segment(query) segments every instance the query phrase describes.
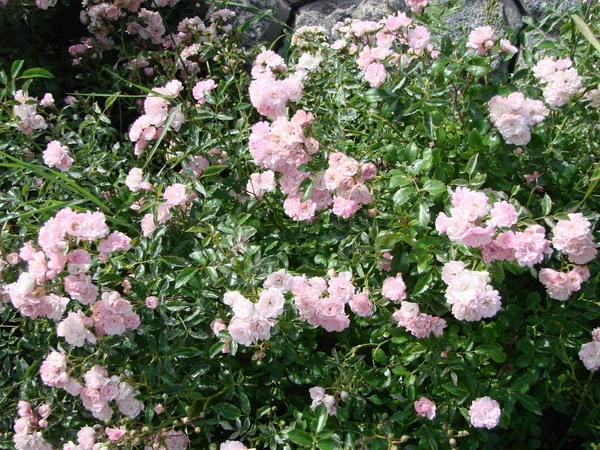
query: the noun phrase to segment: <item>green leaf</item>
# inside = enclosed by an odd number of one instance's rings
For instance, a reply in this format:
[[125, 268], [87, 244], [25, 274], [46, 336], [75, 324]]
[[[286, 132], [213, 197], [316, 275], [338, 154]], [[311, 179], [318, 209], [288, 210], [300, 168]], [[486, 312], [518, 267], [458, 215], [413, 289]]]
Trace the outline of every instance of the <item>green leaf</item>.
[[476, 168], [479, 154], [477, 153], [470, 158], [466, 166], [465, 170], [469, 175], [473, 174]]
[[596, 37], [588, 26], [582, 18], [578, 14], [574, 14], [570, 16], [574, 22], [576, 26], [579, 30], [590, 43], [600, 52], [600, 41]]
[[491, 67], [487, 66], [470, 65], [466, 67], [466, 70], [473, 75], [478, 77], [487, 75], [491, 70]]
[[212, 408], [219, 415], [226, 419], [231, 420], [235, 419], [241, 416], [241, 410], [237, 407], [231, 404], [227, 403], [219, 403]]
[[408, 201], [410, 197], [416, 193], [416, 189], [413, 187], [403, 187], [396, 192], [393, 197], [393, 202], [396, 207], [400, 207]]
[[3, 70], [1, 71], [0, 72], [0, 83], [4, 84], [2, 85], [7, 85], [8, 83], [8, 79], [5, 71]]
[[538, 402], [535, 398], [526, 394], [521, 393], [517, 391], [512, 391], [512, 393], [518, 400], [524, 408], [532, 412], [537, 415], [541, 416], [542, 414], [541, 407]]
[[200, 178], [203, 178], [212, 176], [217, 175], [227, 168], [227, 166], [225, 165], [213, 165], [208, 167], [208, 168], [204, 170]]
[[550, 197], [546, 192], [541, 202], [542, 206], [542, 210], [544, 215], [549, 215], [551, 211], [552, 207], [552, 201]]
[[50, 72], [44, 69], [40, 68], [33, 68], [25, 70], [21, 76], [21, 78], [54, 78], [54, 75]]
[[429, 180], [424, 184], [423, 189], [432, 195], [436, 196], [442, 194], [446, 191], [446, 187], [444, 183], [440, 181], [436, 180]]
[[413, 296], [417, 296], [422, 293], [426, 291], [429, 287], [433, 279], [433, 275], [430, 273], [428, 274], [420, 277], [413, 290], [412, 291], [411, 295]]
[[412, 179], [406, 175], [400, 174], [399, 175], [395, 175], [390, 179], [389, 188], [392, 189], [396, 189], [396, 188], [405, 186], [413, 183]]
[[317, 421], [315, 431], [317, 434], [321, 432], [324, 428], [327, 422], [328, 416], [326, 405], [322, 403], [315, 409], [315, 413], [317, 417]]
[[389, 95], [384, 89], [380, 88], [375, 88], [377, 89], [372, 89], [366, 92], [364, 95], [367, 102], [374, 103], [384, 100], [389, 97]]
[[544, 40], [538, 44], [536, 46], [537, 49], [542, 50], [554, 49], [556, 46], [556, 44], [554, 40], [553, 40], [548, 39]]
[[418, 224], [422, 226], [426, 226], [429, 223], [430, 219], [430, 205], [429, 205], [425, 203], [420, 203], [418, 209]]
[[474, 350], [475, 353], [484, 356], [490, 356], [495, 362], [500, 363], [504, 363], [506, 360], [506, 354], [502, 347], [498, 342], [492, 343], [484, 344], [480, 346]]
[[175, 287], [175, 289], [178, 289], [186, 284], [195, 274], [198, 270], [197, 268], [193, 267], [189, 267], [181, 271], [176, 280]]
[[24, 60], [18, 60], [14, 61], [11, 67], [11, 74], [12, 80], [15, 80], [20, 72], [23, 66], [24, 62]]
[[293, 442], [303, 447], [308, 447], [312, 446], [313, 442], [313, 436], [308, 433], [304, 431], [300, 430], [291, 430], [288, 434], [288, 438]]
[[478, 150], [481, 148], [482, 144], [482, 139], [481, 135], [477, 129], [473, 128], [469, 134], [468, 137], [467, 141], [469, 149]]
[[339, 442], [337, 442], [333, 439], [323, 439], [325, 440], [320, 440], [317, 444], [317, 448], [321, 450], [337, 450], [342, 447], [341, 446]]

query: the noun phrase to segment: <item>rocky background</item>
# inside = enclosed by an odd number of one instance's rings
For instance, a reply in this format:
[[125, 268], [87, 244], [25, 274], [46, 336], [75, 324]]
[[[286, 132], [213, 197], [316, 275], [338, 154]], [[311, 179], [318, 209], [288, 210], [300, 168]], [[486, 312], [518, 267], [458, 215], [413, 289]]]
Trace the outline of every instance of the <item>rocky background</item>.
[[[337, 22], [349, 18], [365, 20], [377, 20], [384, 16], [400, 11], [409, 11], [403, 0], [242, 0], [253, 12], [246, 8], [238, 8], [237, 12], [241, 19], [249, 18], [259, 11], [271, 11], [277, 21], [264, 19], [256, 22], [250, 31], [250, 43], [265, 41], [269, 43], [277, 42], [286, 28], [296, 29], [303, 26], [322, 26], [329, 30]], [[431, 0], [450, 9], [445, 19], [446, 32], [453, 36], [468, 34], [472, 29], [486, 24], [486, 17], [498, 32], [507, 26], [518, 32], [524, 25], [524, 18], [528, 17], [538, 22], [548, 8], [562, 12], [578, 8], [580, 4], [580, 0], [465, 0], [461, 2], [450, 0]]]

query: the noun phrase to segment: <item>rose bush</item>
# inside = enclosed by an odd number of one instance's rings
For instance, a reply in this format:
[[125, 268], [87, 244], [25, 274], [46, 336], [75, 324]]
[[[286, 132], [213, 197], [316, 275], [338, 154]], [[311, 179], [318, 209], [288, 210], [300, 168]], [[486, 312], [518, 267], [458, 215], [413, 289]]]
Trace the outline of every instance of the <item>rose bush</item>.
[[[70, 68], [53, 61], [46, 70], [18, 59], [0, 70], [0, 168], [2, 319], [0, 327], [0, 444], [18, 449], [205, 448], [227, 450], [251, 448], [386, 449], [405, 448], [590, 448], [600, 441], [599, 388], [596, 371], [600, 368], [597, 240], [600, 124], [599, 5], [591, 2], [562, 16], [550, 10], [538, 25], [531, 20], [522, 32], [478, 27], [454, 41], [440, 30], [444, 7], [425, 1], [406, 1], [412, 12], [393, 14], [378, 21], [345, 20], [328, 31], [318, 27], [295, 30], [279, 51], [242, 45], [240, 39], [257, 18], [240, 23], [233, 9], [160, 1], [86, 2], [80, 16], [86, 31], [62, 50], [71, 54]], [[70, 2], [25, 5], [8, 0], [1, 9], [15, 22], [22, 17], [36, 23], [66, 10]]]

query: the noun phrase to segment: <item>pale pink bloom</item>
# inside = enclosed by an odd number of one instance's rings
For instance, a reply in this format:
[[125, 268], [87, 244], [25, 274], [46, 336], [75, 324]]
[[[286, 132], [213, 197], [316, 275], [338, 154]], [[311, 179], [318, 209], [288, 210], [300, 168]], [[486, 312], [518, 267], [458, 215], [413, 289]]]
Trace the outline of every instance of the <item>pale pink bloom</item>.
[[344, 303], [348, 303], [353, 297], [355, 293], [355, 288], [352, 282], [352, 273], [345, 271], [347, 272], [342, 272], [337, 276], [334, 274], [331, 275], [328, 284], [328, 288], [327, 290], [330, 296], [330, 297], [338, 299]]
[[363, 293], [356, 293], [352, 298], [349, 303], [350, 309], [356, 314], [362, 317], [368, 317], [372, 315], [373, 308], [373, 304], [368, 298], [367, 294]]
[[177, 183], [173, 185], [166, 188], [163, 194], [163, 197], [166, 201], [168, 206], [174, 206], [185, 205], [188, 199], [188, 195], [186, 193], [186, 189], [184, 185], [180, 183]]
[[46, 93], [40, 102], [41, 105], [45, 107], [50, 107], [54, 106], [54, 99], [51, 93]]
[[450, 261], [444, 265], [442, 269], [442, 279], [446, 284], [450, 284], [454, 278], [460, 274], [466, 267], [465, 263], [461, 261]]
[[110, 441], [118, 441], [121, 437], [127, 433], [127, 431], [124, 426], [122, 426], [118, 428], [113, 428], [107, 427], [105, 428], [105, 432], [107, 436]]
[[259, 299], [255, 306], [255, 310], [264, 317], [271, 318], [275, 318], [283, 313], [285, 302], [282, 292], [275, 288], [269, 288], [261, 292]]
[[550, 76], [556, 72], [556, 57], [551, 58], [545, 58], [539, 61], [532, 69], [534, 77], [538, 78], [541, 82], [546, 83], [548, 82]]
[[229, 440], [224, 443], [221, 444], [219, 450], [247, 450], [247, 448], [243, 444], [238, 441], [229, 441]]
[[67, 372], [67, 362], [65, 354], [52, 351], [42, 363], [40, 369], [40, 375], [42, 380], [45, 385], [52, 387], [64, 388], [68, 384], [70, 377]]
[[125, 181], [126, 186], [133, 192], [136, 192], [141, 189], [141, 185], [143, 182], [143, 173], [142, 169], [138, 168], [132, 168], [128, 174]]
[[384, 260], [379, 263], [382, 270], [390, 272], [391, 268], [391, 263], [393, 259], [393, 255], [389, 252], [384, 252], [386, 253], [383, 253], [382, 257]]
[[553, 107], [559, 107], [569, 102], [570, 98], [581, 91], [583, 87], [583, 81], [575, 68], [562, 71], [558, 71], [548, 77], [548, 83], [544, 89], [543, 94], [546, 103]]
[[229, 325], [228, 330], [233, 340], [239, 344], [249, 346], [254, 342], [254, 336], [251, 327], [251, 323], [247, 320], [237, 316], [234, 316]]
[[412, 25], [412, 20], [403, 12], [398, 12], [397, 14], [391, 15], [384, 19], [386, 22], [386, 26], [390, 31], [394, 31], [400, 28], [407, 28]]
[[300, 57], [296, 66], [296, 70], [304, 70], [310, 72], [316, 71], [323, 60], [320, 54], [314, 54], [316, 55], [304, 52]]
[[156, 414], [160, 414], [164, 412], [164, 405], [162, 404], [158, 404], [154, 406], [154, 411]]
[[90, 254], [84, 249], [76, 249], [69, 255], [68, 262], [73, 264], [84, 265], [91, 264], [92, 260]]
[[474, 400], [470, 408], [469, 413], [470, 421], [473, 427], [478, 428], [484, 428], [491, 429], [495, 427], [499, 424], [501, 416], [501, 411], [499, 403], [495, 400], [487, 396]]
[[160, 300], [156, 297], [154, 296], [150, 296], [146, 298], [145, 301], [146, 306], [150, 309], [156, 309], [158, 305], [159, 301]]
[[333, 196], [333, 213], [338, 216], [347, 219], [354, 215], [360, 207], [359, 203], [353, 200], [345, 198], [341, 196]]
[[487, 195], [483, 192], [473, 191], [468, 188], [462, 187], [458, 187], [452, 195], [452, 203], [453, 207], [451, 210], [452, 217], [461, 219], [467, 221], [473, 222], [478, 219], [484, 217], [489, 211], [490, 207]]
[[189, 443], [189, 438], [185, 435], [183, 431], [177, 431], [173, 430], [169, 431], [164, 431], [163, 429], [162, 435], [164, 438], [164, 442], [167, 450], [184, 450], [188, 447]]
[[371, 63], [364, 69], [363, 76], [365, 80], [369, 83], [371, 87], [376, 88], [381, 86], [385, 81], [387, 76], [387, 72], [385, 66], [380, 63]]
[[[44, 441], [42, 434], [38, 431], [28, 434], [22, 434], [18, 433], [14, 434], [13, 439], [15, 446], [15, 450], [52, 450], [55, 448], [49, 444]], [[46, 9], [50, 6], [47, 0], [36, 0], [36, 5], [42, 9]]]
[[416, 51], [424, 49], [429, 45], [430, 34], [427, 27], [419, 25], [413, 28], [409, 29], [407, 37], [409, 47]]
[[105, 253], [110, 253], [115, 252], [126, 251], [131, 248], [131, 238], [122, 233], [117, 231], [110, 234], [105, 240], [101, 241], [98, 245], [98, 251]]
[[600, 342], [600, 328], [596, 328], [592, 330], [592, 335], [594, 340]]
[[506, 228], [516, 224], [518, 220], [518, 214], [514, 206], [505, 201], [500, 201], [492, 204], [491, 215], [491, 222], [495, 227], [499, 227]]
[[585, 264], [591, 261], [596, 257], [597, 253], [591, 232], [591, 223], [580, 213], [570, 213], [567, 220], [559, 220], [553, 231], [552, 245], [558, 250], [567, 255], [570, 261], [577, 264]]
[[208, 79], [206, 80], [198, 81], [195, 85], [192, 92], [193, 97], [197, 100], [198, 104], [205, 104], [205, 93], [215, 88], [217, 85], [212, 79]]
[[96, 337], [86, 328], [93, 324], [93, 321], [85, 316], [80, 310], [76, 312], [70, 312], [65, 320], [59, 323], [57, 327], [57, 336], [64, 337], [67, 343], [76, 347], [82, 347], [87, 342], [91, 344], [96, 344]]
[[474, 321], [492, 317], [498, 312], [501, 306], [500, 297], [497, 291], [489, 284], [490, 280], [489, 273], [484, 271], [472, 271], [464, 269], [452, 278], [446, 290], [446, 299], [448, 303], [452, 305], [452, 313], [459, 320]]
[[142, 233], [144, 237], [151, 237], [154, 231], [157, 227], [152, 214], [148, 213], [149, 214], [145, 214], [141, 221], [141, 225]]
[[383, 297], [393, 301], [399, 302], [406, 299], [406, 286], [404, 282], [401, 274], [400, 273], [393, 277], [387, 278], [384, 282], [382, 288], [382, 293]]
[[281, 269], [268, 276], [263, 285], [266, 288], [274, 288], [278, 289], [283, 293], [289, 292], [291, 290], [293, 277], [286, 272], [285, 269]]
[[512, 56], [513, 55], [518, 52], [518, 51], [517, 47], [513, 46], [510, 40], [506, 39], [501, 39], [500, 42], [500, 50], [505, 53]]
[[6, 262], [11, 265], [13, 265], [18, 264], [21, 260], [19, 253], [13, 252], [6, 255]]
[[429, 1], [430, 0], [405, 0], [407, 6], [410, 7], [411, 11], [418, 13], [422, 12], [424, 8], [428, 5]]
[[430, 420], [433, 420], [436, 416], [436, 404], [430, 400], [425, 397], [420, 397], [420, 399], [414, 402], [414, 407], [416, 412], [419, 416], [426, 417]]
[[305, 201], [301, 201], [300, 197], [295, 196], [293, 197], [288, 197], [284, 202], [284, 210], [286, 214], [291, 218], [296, 221], [311, 221], [315, 218], [316, 208], [316, 204], [310, 199]]
[[69, 150], [67, 146], [62, 146], [59, 141], [51, 141], [43, 152], [43, 159], [45, 164], [49, 167], [55, 167], [64, 172], [70, 168], [73, 160], [69, 155]]
[[377, 170], [376, 166], [372, 163], [367, 163], [362, 165], [361, 170], [361, 176], [364, 180], [368, 180], [374, 178], [377, 174]]
[[588, 370], [596, 371], [600, 369], [600, 342], [596, 340], [583, 344], [578, 354], [580, 359]]
[[538, 225], [531, 225], [523, 232], [516, 232], [514, 244], [515, 252], [515, 257], [520, 265], [523, 266], [533, 267], [534, 265], [542, 262], [545, 254], [551, 254], [550, 241], [545, 238], [545, 232], [544, 228]]
[[269, 170], [262, 173], [255, 173], [251, 174], [250, 180], [248, 182], [246, 188], [247, 192], [255, 197], [259, 200], [261, 200], [266, 192], [272, 192], [275, 188], [275, 175], [273, 171]]
[[517, 145], [525, 145], [530, 141], [531, 137], [530, 129], [526, 119], [522, 115], [512, 114], [505, 114], [497, 120], [495, 124], [507, 143]]
[[68, 275], [64, 280], [64, 289], [69, 294], [72, 299], [76, 300], [85, 305], [93, 304], [96, 300], [98, 295], [98, 289], [92, 282], [91, 276], [81, 273], [77, 275]]
[[493, 45], [496, 38], [495, 37], [492, 27], [488, 26], [483, 26], [475, 29], [470, 33], [468, 42], [467, 47], [477, 50], [477, 51], [480, 56], [484, 56], [490, 50]]
[[572, 293], [571, 287], [566, 273], [556, 271], [548, 268], [540, 270], [538, 277], [540, 281], [546, 288], [550, 297], [557, 300], [566, 301]]

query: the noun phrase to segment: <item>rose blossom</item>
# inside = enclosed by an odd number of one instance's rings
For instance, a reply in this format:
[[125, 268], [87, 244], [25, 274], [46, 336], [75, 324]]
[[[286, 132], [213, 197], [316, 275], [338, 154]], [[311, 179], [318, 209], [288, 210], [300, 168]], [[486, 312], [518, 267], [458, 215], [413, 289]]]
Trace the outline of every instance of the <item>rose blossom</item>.
[[469, 411], [469, 415], [472, 426], [476, 428], [484, 428], [491, 429], [495, 427], [499, 424], [501, 417], [501, 411], [499, 403], [495, 400], [487, 396], [474, 400]]
[[419, 416], [426, 417], [430, 420], [433, 420], [436, 416], [436, 404], [430, 400], [425, 397], [420, 397], [419, 400], [414, 402], [414, 407], [416, 411]]

